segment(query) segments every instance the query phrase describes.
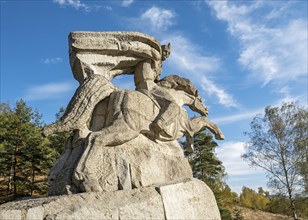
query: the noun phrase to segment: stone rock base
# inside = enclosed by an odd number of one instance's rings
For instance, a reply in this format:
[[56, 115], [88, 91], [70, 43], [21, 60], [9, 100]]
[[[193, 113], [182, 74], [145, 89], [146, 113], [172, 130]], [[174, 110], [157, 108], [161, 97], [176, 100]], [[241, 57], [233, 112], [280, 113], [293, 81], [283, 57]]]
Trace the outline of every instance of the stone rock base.
[[105, 147], [99, 144], [95, 144], [92, 148], [81, 142], [76, 143], [75, 146], [66, 149], [57, 163], [52, 169], [49, 178], [50, 185], [48, 194], [52, 196], [57, 195], [98, 191], [108, 192], [122, 190], [130, 190], [136, 188], [180, 182], [185, 179], [193, 177], [192, 171], [187, 159], [184, 158], [183, 151], [177, 141], [162, 142], [158, 141], [153, 141], [143, 135], [139, 136], [121, 145], [110, 147]]
[[94, 192], [60, 196], [47, 197], [43, 198], [23, 200], [4, 204], [0, 206], [0, 219], [7, 220], [16, 219], [20, 220], [41, 219], [47, 220], [70, 219], [165, 219], [221, 219], [214, 195], [207, 185], [201, 181], [194, 179], [186, 179], [188, 181], [167, 185], [143, 187], [130, 190], [122, 190], [114, 192]]

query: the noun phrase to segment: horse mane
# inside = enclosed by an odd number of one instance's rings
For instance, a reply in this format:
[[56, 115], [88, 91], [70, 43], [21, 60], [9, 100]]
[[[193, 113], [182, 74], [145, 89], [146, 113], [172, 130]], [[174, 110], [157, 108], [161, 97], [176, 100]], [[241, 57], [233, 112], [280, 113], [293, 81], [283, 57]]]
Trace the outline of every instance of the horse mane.
[[182, 90], [188, 93], [189, 94], [194, 95], [196, 98], [198, 95], [198, 93], [196, 88], [189, 79], [184, 78], [176, 75], [171, 75], [167, 76], [157, 82], [158, 85], [167, 88], [171, 88], [177, 90]]

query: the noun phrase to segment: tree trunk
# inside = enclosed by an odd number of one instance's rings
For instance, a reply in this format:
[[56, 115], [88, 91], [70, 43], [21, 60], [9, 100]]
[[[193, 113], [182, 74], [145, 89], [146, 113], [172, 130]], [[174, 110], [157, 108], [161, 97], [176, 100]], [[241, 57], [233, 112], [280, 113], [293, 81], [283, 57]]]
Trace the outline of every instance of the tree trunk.
[[32, 197], [33, 193], [34, 189], [33, 191], [34, 187], [35, 175], [34, 165], [32, 163], [32, 175], [31, 186], [31, 190], [30, 194]]
[[13, 193], [14, 197], [15, 197], [17, 193], [17, 171], [16, 173], [17, 159], [16, 154], [14, 155], [13, 164], [13, 186], [14, 186], [13, 191], [14, 195]]
[[7, 185], [7, 195], [9, 195], [11, 190], [11, 173], [9, 173]]
[[292, 216], [294, 219], [294, 220], [298, 220], [298, 219], [295, 208], [294, 200], [293, 199], [289, 197], [290, 203], [291, 212]]
[[294, 219], [294, 220], [298, 220], [295, 208], [295, 206], [292, 194], [292, 190], [289, 182], [289, 178], [288, 171], [287, 171], [285, 159], [283, 150], [285, 149], [282, 146], [281, 148], [281, 157], [283, 169], [286, 181], [286, 186], [288, 191], [288, 195], [290, 203], [290, 206], [291, 214]]

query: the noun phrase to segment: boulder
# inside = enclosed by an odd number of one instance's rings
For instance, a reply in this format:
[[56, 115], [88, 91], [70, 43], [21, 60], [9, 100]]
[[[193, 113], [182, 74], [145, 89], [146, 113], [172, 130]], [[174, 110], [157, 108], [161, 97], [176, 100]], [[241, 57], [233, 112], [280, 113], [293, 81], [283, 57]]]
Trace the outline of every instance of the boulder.
[[0, 219], [7, 220], [20, 220], [35, 219], [39, 220], [86, 219], [212, 219], [210, 220], [220, 219], [220, 216], [213, 193], [204, 182], [194, 179], [188, 179], [181, 182], [167, 185], [142, 187], [134, 189], [122, 190], [114, 192], [92, 192], [69, 195], [55, 196], [17, 201], [4, 204], [0, 206]]

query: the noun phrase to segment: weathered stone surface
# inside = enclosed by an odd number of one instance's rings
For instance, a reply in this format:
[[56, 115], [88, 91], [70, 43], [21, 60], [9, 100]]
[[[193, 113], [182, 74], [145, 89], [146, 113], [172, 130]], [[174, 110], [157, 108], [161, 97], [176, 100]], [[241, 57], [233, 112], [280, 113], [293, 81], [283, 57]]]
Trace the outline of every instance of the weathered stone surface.
[[0, 210], [0, 219], [7, 220], [22, 220], [22, 211], [20, 210], [14, 210], [13, 206], [12, 209], [5, 210], [1, 209]]
[[[183, 153], [177, 141], [169, 142], [168, 147], [162, 141], [152, 141], [140, 134], [138, 137], [124, 144], [113, 147], [106, 147], [98, 145], [93, 146], [87, 155], [76, 142], [75, 148], [70, 148], [66, 150], [52, 171], [49, 177], [50, 181], [57, 183], [50, 186], [49, 193], [51, 195], [67, 194], [70, 189], [72, 193], [85, 191], [89, 191], [89, 188], [97, 183], [101, 189], [96, 191], [115, 191], [125, 189], [132, 189], [138, 187], [177, 182], [187, 178], [192, 178], [192, 172], [188, 161], [183, 157]], [[82, 157], [80, 160], [75, 159]], [[82, 159], [84, 155], [86, 159]]]
[[[79, 176], [75, 176], [75, 182], [81, 181], [82, 188], [85, 188], [85, 191], [95, 184], [95, 180], [98, 180], [98, 184], [100, 188], [98, 191], [113, 191], [125, 189], [131, 189], [146, 186], [162, 184], [179, 181], [188, 178], [192, 178], [192, 174], [190, 166], [187, 160], [183, 157], [183, 153], [176, 141], [170, 142], [168, 146], [164, 145], [163, 142], [151, 141], [143, 135], [141, 135], [136, 138], [122, 145], [111, 147], [104, 147], [94, 145], [88, 155], [86, 160], [78, 165], [76, 172]], [[91, 176], [89, 180], [85, 178]], [[80, 176], [85, 177], [83, 180]]]
[[[154, 38], [144, 34], [136, 32], [73, 32], [69, 34], [70, 58], [70, 62], [74, 75], [75, 79], [82, 83], [85, 78], [92, 72], [103, 75], [110, 80], [116, 75], [123, 73], [133, 73], [136, 67], [137, 63], [145, 59], [151, 59], [155, 64], [156, 68], [160, 67], [160, 63], [162, 59], [162, 51], [160, 43], [154, 39]], [[86, 68], [92, 70], [89, 72]]]
[[201, 181], [196, 179], [194, 180], [172, 185], [163, 186], [159, 188], [163, 201], [165, 209], [166, 219], [205, 219], [216, 220], [220, 219], [220, 214], [216, 202], [214, 195], [208, 186]]
[[47, 135], [58, 132], [71, 131], [79, 131], [80, 136], [84, 137], [88, 134], [87, 123], [93, 110], [98, 103], [102, 100], [109, 96], [109, 95], [117, 88], [103, 76], [98, 74], [93, 74], [86, 78], [83, 82], [77, 89], [74, 95], [70, 101], [63, 116], [60, 121], [50, 125], [44, 127], [44, 134]]
[[43, 219], [44, 215], [44, 208], [41, 206], [38, 206], [28, 209], [26, 216], [26, 220], [32, 220], [39, 219]]
[[75, 169], [84, 150], [84, 141], [80, 139], [80, 140], [72, 144], [72, 137], [67, 142], [66, 149], [62, 154], [60, 158], [51, 170], [48, 178], [50, 183], [49, 190], [49, 195], [58, 195], [75, 193], [79, 192], [72, 182], [72, 177], [74, 173]]
[[[164, 219], [164, 213], [162, 201], [159, 193], [153, 187], [131, 190], [124, 190], [113, 193], [86, 193], [63, 196], [51, 197], [13, 202], [2, 205], [0, 213], [1, 219], [7, 220], [12, 219], [63, 219]], [[21, 216], [22, 210], [26, 213], [26, 218]]]
[[139, 193], [136, 193], [132, 194], [132, 198], [122, 197], [123, 201], [122, 202], [123, 206], [119, 209], [119, 219], [164, 219], [164, 211], [163, 204], [161, 198], [161, 197], [154, 187], [149, 187], [148, 189], [144, 190]]
[[143, 187], [131, 190], [123, 190], [115, 192], [95, 192], [61, 196], [48, 197], [35, 199], [31, 199], [7, 203], [0, 206], [0, 219], [6, 220], [15, 219], [21, 220], [32, 219], [42, 220], [87, 219], [165, 219], [169, 220], [174, 219], [220, 219], [218, 209], [213, 194], [203, 182], [193, 179], [184, 182], [160, 186]]

